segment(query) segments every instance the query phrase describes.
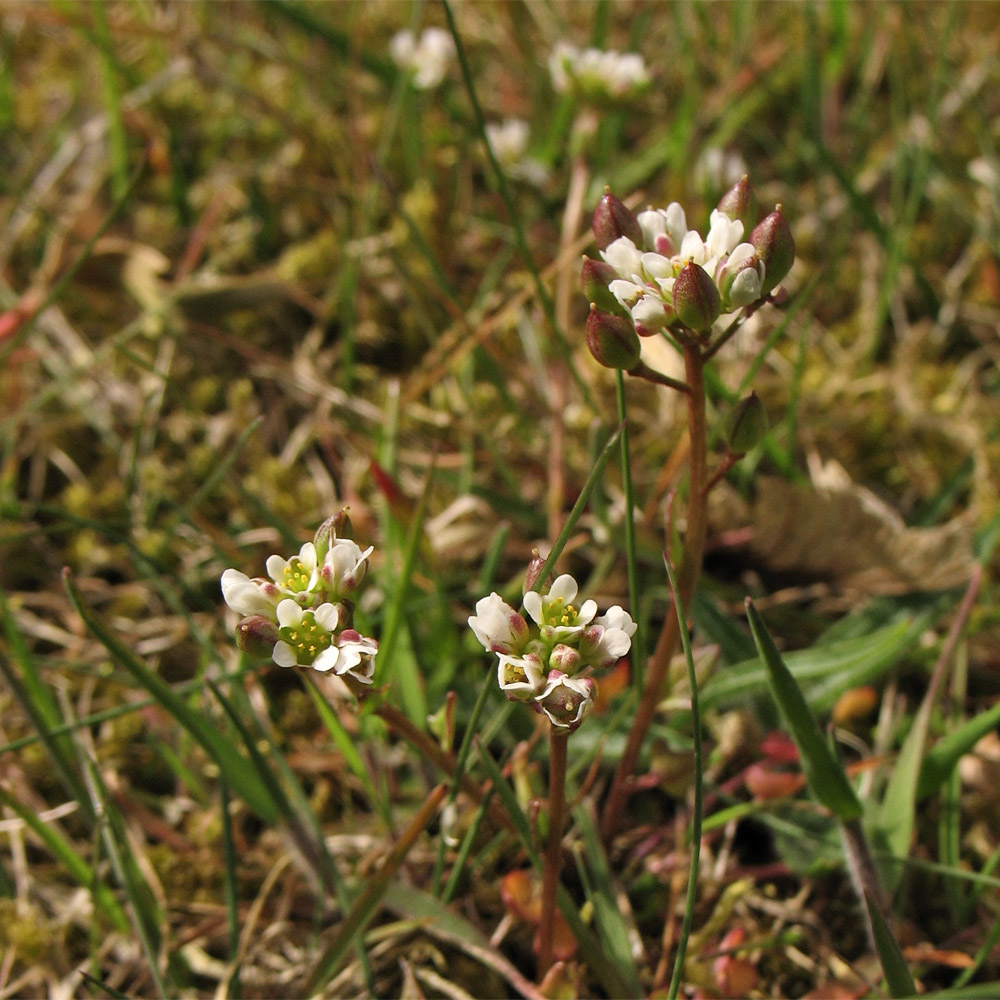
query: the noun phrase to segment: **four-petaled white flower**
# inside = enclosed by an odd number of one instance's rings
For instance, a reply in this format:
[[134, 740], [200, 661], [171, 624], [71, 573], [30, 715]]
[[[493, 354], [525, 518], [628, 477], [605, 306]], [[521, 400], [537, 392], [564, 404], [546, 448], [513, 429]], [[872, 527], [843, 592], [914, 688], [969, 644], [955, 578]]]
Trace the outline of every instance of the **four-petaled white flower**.
[[628, 613], [617, 605], [610, 608], [605, 615], [596, 618], [584, 632], [580, 646], [581, 655], [594, 666], [601, 669], [610, 668], [629, 651], [637, 626]]
[[450, 34], [442, 28], [432, 27], [426, 29], [417, 40], [409, 29], [395, 33], [390, 43], [390, 52], [396, 65], [413, 74], [413, 85], [418, 89], [424, 90], [436, 88], [444, 79], [455, 53], [454, 43]]
[[529, 636], [528, 626], [523, 617], [505, 602], [496, 592], [478, 601], [476, 607], [476, 614], [468, 619], [468, 623], [486, 651], [504, 655], [517, 654], [521, 652]]
[[590, 677], [571, 677], [559, 670], [551, 670], [547, 678], [544, 687], [535, 699], [535, 703], [555, 727], [571, 730], [577, 728], [584, 716], [590, 712], [594, 705], [596, 690], [596, 683]]
[[374, 550], [372, 545], [363, 551], [353, 540], [339, 538], [334, 540], [326, 554], [319, 575], [325, 589], [336, 599], [348, 598], [358, 587], [366, 575], [368, 558]]
[[235, 569], [227, 569], [222, 573], [221, 584], [224, 600], [232, 610], [245, 617], [260, 615], [275, 620], [275, 607], [283, 595], [272, 582], [258, 578], [250, 579], [243, 573]]
[[339, 610], [334, 604], [324, 603], [313, 609], [304, 609], [293, 599], [285, 599], [278, 604], [276, 611], [281, 639], [275, 645], [272, 658], [280, 667], [307, 666], [325, 672], [335, 668], [340, 652], [333, 639], [339, 622]]
[[578, 586], [573, 577], [565, 573], [554, 580], [545, 594], [530, 589], [523, 598], [527, 618], [510, 606], [495, 592], [477, 602], [475, 615], [468, 617], [469, 624], [483, 648], [498, 655], [497, 672], [498, 685], [510, 701], [534, 702], [536, 709], [546, 715], [553, 726], [572, 732], [593, 706], [597, 689], [594, 680], [581, 674], [588, 668], [608, 669], [629, 651], [637, 626], [620, 606], [611, 607], [603, 616], [596, 617], [597, 603], [589, 599], [576, 606]]
[[334, 669], [338, 677], [350, 676], [362, 684], [369, 685], [373, 683], [374, 659], [378, 649], [378, 644], [374, 639], [364, 636], [352, 629], [344, 629], [337, 638], [338, 656]]
[[498, 684], [509, 700], [516, 701], [533, 700], [543, 687], [545, 674], [545, 664], [539, 652], [530, 652], [522, 656], [498, 654]]
[[597, 613], [596, 601], [587, 600], [578, 608], [572, 603], [577, 596], [578, 586], [573, 577], [568, 574], [563, 574], [555, 580], [544, 597], [536, 591], [529, 591], [524, 598], [524, 608], [539, 627], [543, 640], [554, 642], [569, 642], [579, 637]]
[[270, 555], [265, 564], [268, 573], [275, 585], [285, 596], [305, 605], [313, 603], [319, 580], [317, 551], [313, 542], [306, 542], [301, 547], [298, 555], [286, 560], [279, 555]]

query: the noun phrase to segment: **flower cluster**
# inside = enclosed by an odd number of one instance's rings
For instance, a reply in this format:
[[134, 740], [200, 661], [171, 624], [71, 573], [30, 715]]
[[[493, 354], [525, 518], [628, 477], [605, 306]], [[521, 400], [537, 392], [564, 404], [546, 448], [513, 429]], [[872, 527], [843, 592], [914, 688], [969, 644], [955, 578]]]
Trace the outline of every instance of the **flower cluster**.
[[230, 608], [242, 617], [235, 632], [241, 648], [254, 651], [268, 650], [275, 663], [284, 667], [305, 666], [325, 673], [332, 672], [345, 680], [357, 692], [372, 684], [377, 642], [353, 629], [353, 597], [365, 577], [372, 547], [362, 550], [351, 538], [346, 508], [323, 523], [312, 541], [301, 546], [298, 554], [287, 559], [275, 554], [266, 559], [267, 577], [250, 578], [236, 569], [226, 569], [221, 578], [222, 595]]
[[[667, 329], [680, 338], [707, 334], [720, 315], [748, 307], [766, 299], [791, 268], [795, 252], [793, 236], [779, 206], [756, 225], [745, 240], [744, 235], [755, 213], [755, 199], [745, 176], [725, 195], [711, 215], [707, 237], [688, 227], [684, 209], [676, 201], [663, 209], [648, 209], [636, 215], [609, 192], [602, 199], [594, 215], [593, 228], [602, 260], [584, 259], [582, 274], [583, 289], [596, 307], [588, 321], [588, 342], [597, 360], [611, 367], [627, 368], [638, 361], [638, 342], [634, 335], [648, 336]], [[631, 321], [624, 330], [620, 324], [623, 318]]]
[[413, 86], [421, 91], [436, 88], [444, 79], [455, 53], [454, 43], [450, 34], [442, 28], [431, 27], [425, 30], [417, 40], [411, 30], [403, 30], [395, 34], [390, 42], [390, 52], [395, 64], [412, 75]]
[[596, 695], [595, 680], [581, 674], [587, 668], [608, 669], [629, 651], [636, 626], [627, 612], [617, 605], [598, 618], [596, 604], [592, 599], [576, 605], [578, 586], [572, 576], [562, 574], [551, 585], [545, 594], [529, 590], [524, 597], [525, 618], [495, 592], [476, 603], [476, 614], [467, 621], [483, 647], [498, 656], [497, 674], [499, 686], [510, 700], [532, 702], [557, 728], [573, 731], [592, 708]]
[[636, 97], [648, 87], [650, 78], [642, 56], [636, 53], [624, 53], [588, 48], [582, 51], [568, 43], [559, 42], [549, 57], [549, 69], [555, 90], [560, 93], [571, 92], [582, 98], [598, 102], [619, 101]]

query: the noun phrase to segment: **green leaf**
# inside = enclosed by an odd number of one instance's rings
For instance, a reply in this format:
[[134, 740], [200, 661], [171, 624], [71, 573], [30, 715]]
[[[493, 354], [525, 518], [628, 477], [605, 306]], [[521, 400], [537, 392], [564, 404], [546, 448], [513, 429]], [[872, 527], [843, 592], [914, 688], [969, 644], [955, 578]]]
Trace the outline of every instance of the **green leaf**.
[[940, 739], [927, 751], [922, 760], [916, 790], [917, 799], [922, 800], [935, 792], [947, 779], [962, 756], [969, 751], [977, 741], [1000, 725], [1000, 702], [979, 715], [969, 720]]
[[[795, 680], [807, 686], [806, 701], [812, 710], [819, 712], [829, 709], [844, 691], [873, 681], [890, 669], [913, 644], [926, 626], [926, 620], [922, 617], [915, 620], [896, 623], [865, 636], [841, 641], [788, 654], [784, 661]], [[703, 688], [701, 698], [703, 708], [718, 708], [745, 701], [766, 691], [770, 672], [760, 656], [732, 666], [712, 677]]]
[[868, 894], [864, 893], [865, 902], [872, 927], [875, 945], [886, 978], [886, 982], [892, 998], [903, 998], [915, 996], [917, 992], [912, 976], [897, 941]]
[[747, 597], [746, 604], [747, 614], [758, 650], [767, 670], [770, 687], [783, 719], [801, 754], [802, 765], [810, 790], [816, 799], [828, 808], [842, 821], [861, 817], [862, 807], [855, 791], [814, 716], [796, 680], [784, 662], [752, 601]]
[[164, 709], [186, 729], [219, 766], [229, 785], [264, 821], [273, 824], [277, 822], [282, 811], [267, 787], [260, 783], [255, 769], [246, 758], [210, 719], [196, 711], [157, 675], [148, 669], [118, 638], [100, 617], [84, 603], [68, 571], [64, 571], [64, 581], [72, 603], [88, 628], [108, 650], [112, 657], [132, 675], [140, 685], [152, 694]]

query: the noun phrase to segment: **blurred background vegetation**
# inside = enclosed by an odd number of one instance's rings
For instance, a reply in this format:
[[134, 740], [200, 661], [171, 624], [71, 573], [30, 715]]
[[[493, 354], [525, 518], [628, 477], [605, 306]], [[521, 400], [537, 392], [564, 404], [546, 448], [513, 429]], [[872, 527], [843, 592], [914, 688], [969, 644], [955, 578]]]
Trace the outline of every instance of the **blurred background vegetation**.
[[[454, 688], [464, 718], [488, 667], [465, 622], [478, 596], [518, 583], [532, 548], [550, 545], [616, 422], [613, 376], [589, 359], [582, 333], [587, 304], [574, 289], [590, 211], [605, 187], [641, 206], [679, 200], [702, 232], [719, 195], [745, 170], [764, 208], [780, 203], [799, 247], [784, 309], [764, 309], [719, 358], [710, 389], [714, 416], [752, 385], [771, 414], [770, 439], [731, 474], [713, 516], [698, 636], [723, 647], [718, 670], [753, 652], [741, 621], [742, 597], [751, 592], [788, 649], [828, 634], [856, 638], [900, 618], [921, 623], [919, 639], [874, 679], [875, 702], [845, 720], [859, 760], [892, 755], [910, 726], [949, 621], [977, 561], [985, 578], [933, 736], [991, 709], [1000, 693], [1000, 602], [995, 582], [1000, 466], [1000, 8], [992, 4], [458, 3], [452, 9], [485, 121], [525, 120], [530, 134], [520, 166], [509, 165], [510, 207], [490, 166], [458, 62], [435, 90], [416, 90], [388, 54], [396, 30], [448, 24], [438, 3], [3, 3], [0, 25], [0, 655], [0, 995], [104, 995], [80, 970], [131, 996], [296, 995], [340, 912], [323, 894], [305, 844], [325, 844], [348, 888], [374, 869], [436, 777], [377, 723], [338, 699], [331, 723], [295, 674], [239, 656], [217, 582], [228, 565], [255, 575], [269, 553], [295, 551], [325, 517], [349, 503], [357, 540], [377, 545], [362, 622], [382, 640], [389, 693], [420, 726]], [[867, 948], [832, 845], [806, 841], [791, 812], [778, 822], [719, 824], [704, 879], [702, 927], [738, 875], [751, 881], [721, 922], [747, 928], [759, 996], [865, 988]], [[914, 968], [930, 987], [997, 978], [1000, 742], [993, 727], [921, 817], [900, 907]], [[663, 761], [688, 749], [665, 715], [634, 827], [614, 858], [651, 971], [664, 951], [664, 915], [677, 902], [685, 786]], [[499, 995], [513, 988], [490, 962], [428, 932], [397, 902], [396, 916], [327, 995]], [[664, 509], [684, 448], [681, 411], [650, 384], [628, 385], [643, 597], [633, 613], [652, 636], [668, 605], [661, 559]], [[546, 62], [557, 41], [641, 52], [655, 81], [641, 101], [600, 112], [582, 139], [572, 98], [554, 93]], [[610, 462], [563, 560], [603, 604], [626, 601], [620, 474]], [[178, 704], [211, 721], [245, 754], [257, 748], [286, 791], [281, 823], [228, 798], [217, 763], [182, 721]], [[710, 724], [717, 809], [747, 793], [737, 781], [774, 717], [751, 701], [720, 707]], [[504, 915], [496, 881], [519, 860], [501, 838], [462, 882], [463, 915], [489, 938]], [[724, 996], [711, 970], [722, 928], [711, 926], [693, 954], [690, 981]], [[548, 325], [533, 272], [549, 291], [572, 284], [563, 342]], [[68, 566], [80, 595], [135, 662], [85, 626], [60, 577]], [[515, 711], [492, 737], [499, 755], [533, 732], [531, 718]], [[498, 949], [530, 971], [530, 937], [513, 930]], [[584, 217], [564, 233], [564, 215], [573, 181], [583, 186]], [[405, 879], [419, 886], [437, 846], [429, 841]], [[230, 719], [205, 679], [220, 684], [244, 729]], [[611, 761], [626, 723], [604, 726]], [[174, 687], [177, 704], [160, 696], [149, 675]], [[579, 745], [589, 764], [602, 723]]]

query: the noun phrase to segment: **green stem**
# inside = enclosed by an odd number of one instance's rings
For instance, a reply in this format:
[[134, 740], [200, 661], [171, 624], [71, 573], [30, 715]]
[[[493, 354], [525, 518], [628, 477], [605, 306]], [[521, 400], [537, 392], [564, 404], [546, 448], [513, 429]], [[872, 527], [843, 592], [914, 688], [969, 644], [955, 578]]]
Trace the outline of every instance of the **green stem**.
[[[690, 447], [687, 516], [684, 551], [678, 576], [679, 595], [684, 606], [691, 604], [700, 573], [707, 529], [707, 443], [704, 359], [697, 344], [685, 343], [684, 350], [686, 372]], [[606, 841], [614, 834], [623, 816], [625, 802], [641, 749], [660, 700], [670, 661], [677, 647], [681, 633], [675, 607], [671, 608], [665, 620], [649, 666], [633, 722], [605, 806], [602, 822], [602, 833]]]
[[550, 767], [548, 837], [544, 860], [543, 889], [541, 904], [541, 916], [538, 935], [538, 980], [542, 980], [552, 964], [553, 935], [557, 893], [561, 863], [562, 836], [565, 818], [565, 783], [566, 779], [568, 734], [553, 725], [550, 729]]
[[[684, 913], [675, 962], [667, 996], [668, 1000], [673, 1000], [677, 997], [682, 976], [697, 895], [703, 811], [703, 758], [698, 690], [698, 684], [687, 625], [682, 625], [679, 630], [686, 661], [690, 688], [695, 772], [694, 783], [694, 797], [691, 836], [691, 857]], [[673, 591], [676, 613], [679, 622], [684, 623], [686, 619], [680, 588], [669, 559], [665, 559], [666, 567]]]
[[[616, 370], [616, 394], [619, 422], [622, 429], [620, 457], [625, 508], [624, 528], [629, 600], [629, 609], [637, 625], [634, 647], [637, 650], [645, 650], [645, 631], [638, 605], [638, 570], [637, 566], [633, 487], [631, 473], [629, 441], [624, 380], [622, 370]], [[642, 684], [641, 671], [641, 658], [633, 654], [633, 662], [635, 669], [634, 683], [638, 686]]]

